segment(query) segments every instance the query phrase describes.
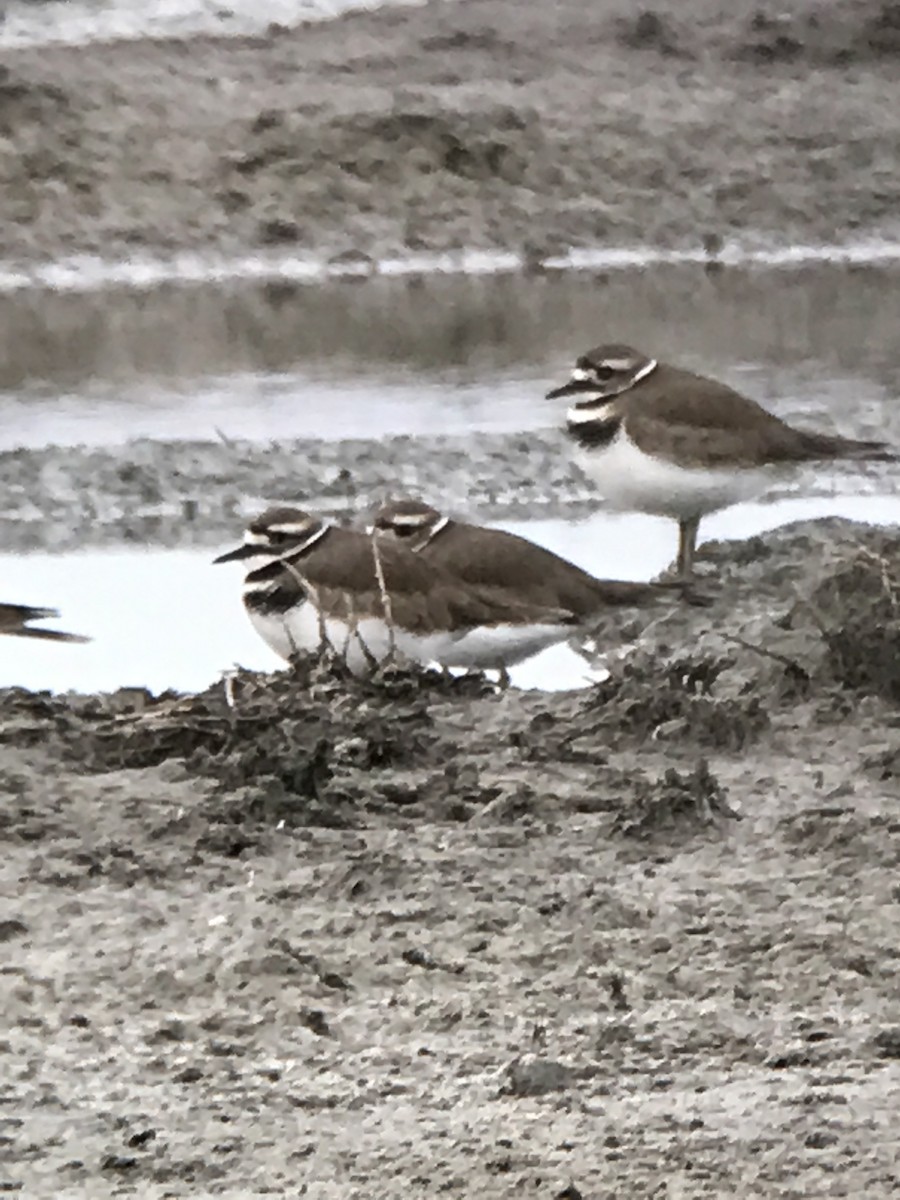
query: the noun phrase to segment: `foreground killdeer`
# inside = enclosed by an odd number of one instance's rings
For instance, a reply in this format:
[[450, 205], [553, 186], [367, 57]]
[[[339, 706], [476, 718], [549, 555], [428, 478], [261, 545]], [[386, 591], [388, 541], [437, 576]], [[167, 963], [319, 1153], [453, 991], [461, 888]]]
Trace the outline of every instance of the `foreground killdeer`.
[[465, 584], [428, 563], [404, 547], [375, 539], [367, 534], [333, 526], [294, 508], [272, 507], [250, 523], [241, 546], [216, 558], [215, 563], [243, 560], [246, 566], [243, 599], [252, 623], [265, 642], [285, 660], [300, 650], [315, 653], [328, 649], [345, 660], [353, 673], [361, 674], [397, 653], [421, 663], [437, 662], [443, 666], [494, 668], [502, 671], [571, 634], [578, 621], [571, 611], [541, 604], [531, 604]]
[[57, 630], [31, 627], [29, 623], [36, 620], [53, 619], [59, 616], [58, 610], [49, 608], [40, 608], [24, 605], [0, 603], [0, 634], [19, 637], [82, 643], [90, 642], [90, 638]]
[[497, 589], [529, 603], [568, 610], [584, 624], [604, 609], [615, 606], [639, 606], [671, 597], [672, 586], [599, 579], [547, 549], [511, 533], [456, 521], [419, 500], [403, 499], [384, 504], [373, 520], [378, 539], [394, 539], [464, 583]]
[[678, 573], [685, 578], [691, 576], [700, 518], [760, 493], [767, 486], [769, 467], [832, 459], [896, 460], [897, 454], [880, 441], [858, 441], [791, 427], [750, 399], [719, 382], [651, 359], [628, 346], [614, 344], [597, 347], [578, 359], [568, 382], [548, 393], [546, 398], [570, 397], [574, 401], [567, 414], [567, 431], [578, 447], [578, 461], [613, 507], [673, 518], [679, 525]]

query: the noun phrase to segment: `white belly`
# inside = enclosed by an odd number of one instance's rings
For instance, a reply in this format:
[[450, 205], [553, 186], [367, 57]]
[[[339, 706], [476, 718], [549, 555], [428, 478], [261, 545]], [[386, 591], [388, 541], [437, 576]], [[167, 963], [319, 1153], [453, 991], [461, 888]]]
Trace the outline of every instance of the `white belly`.
[[283, 614], [248, 610], [251, 622], [258, 633], [270, 648], [286, 661], [298, 652], [319, 653], [326, 647], [345, 662], [354, 675], [364, 675], [388, 658], [393, 650], [410, 659], [424, 664], [439, 661], [437, 655], [448, 643], [448, 634], [438, 634], [421, 637], [396, 629], [393, 639], [385, 622], [376, 618], [364, 618], [352, 624], [332, 617], [321, 618], [317, 609], [307, 602]]
[[738, 468], [726, 470], [718, 469], [685, 468], [642, 452], [620, 429], [607, 447], [577, 450], [576, 461], [611, 507], [625, 511], [633, 511], [683, 520], [701, 517], [757, 495], [766, 488], [767, 478], [764, 472]]
[[322, 644], [322, 633], [318, 613], [311, 603], [307, 601], [291, 610], [286, 619], [288, 630], [292, 643], [292, 653], [297, 652], [318, 653]]
[[304, 603], [284, 613], [249, 611], [250, 620], [257, 632], [275, 653], [287, 661], [297, 652], [317, 653], [321, 643], [321, 634], [317, 611], [308, 603]]
[[336, 655], [344, 660], [352, 673], [356, 675], [365, 675], [389, 656], [392, 646], [389, 629], [383, 620], [375, 618], [364, 618], [352, 624], [332, 618], [326, 618], [325, 626], [327, 640]]
[[573, 627], [559, 624], [534, 624], [530, 625], [504, 625], [471, 629], [461, 637], [444, 635], [444, 644], [433, 646], [433, 659], [444, 666], [488, 669], [511, 666], [524, 661], [552, 644], [563, 640], [572, 634]]
[[[393, 639], [386, 623], [379, 619], [362, 619], [352, 626], [346, 622], [327, 617], [324, 622], [325, 640], [332, 651], [345, 661], [352, 674], [364, 675], [389, 657], [393, 648], [400, 655], [424, 665], [436, 662], [443, 666], [488, 669], [514, 665], [573, 634], [572, 627], [555, 624], [516, 625], [476, 628], [463, 633], [437, 632], [420, 636], [396, 628]], [[286, 614], [262, 613], [251, 610], [249, 614], [254, 628], [275, 653], [287, 661], [297, 652], [319, 653], [322, 647], [323, 624], [316, 609], [308, 602]]]
[[286, 617], [282, 614], [271, 612], [261, 612], [248, 608], [248, 614], [253, 627], [266, 644], [281, 658], [288, 660], [294, 651], [289, 632]]

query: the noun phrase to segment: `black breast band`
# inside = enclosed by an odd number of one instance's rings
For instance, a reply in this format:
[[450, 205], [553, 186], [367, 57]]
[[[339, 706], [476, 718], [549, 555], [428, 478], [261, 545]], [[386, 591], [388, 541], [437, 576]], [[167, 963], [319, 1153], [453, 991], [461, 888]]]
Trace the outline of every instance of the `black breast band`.
[[609, 445], [620, 428], [622, 417], [605, 417], [596, 421], [580, 422], [568, 422], [567, 427], [568, 435], [583, 449], [603, 448]]
[[276, 583], [265, 590], [256, 590], [244, 592], [244, 603], [247, 609], [261, 613], [271, 613], [282, 614], [297, 606], [304, 598], [299, 592], [299, 588], [292, 582], [290, 586], [280, 586]]

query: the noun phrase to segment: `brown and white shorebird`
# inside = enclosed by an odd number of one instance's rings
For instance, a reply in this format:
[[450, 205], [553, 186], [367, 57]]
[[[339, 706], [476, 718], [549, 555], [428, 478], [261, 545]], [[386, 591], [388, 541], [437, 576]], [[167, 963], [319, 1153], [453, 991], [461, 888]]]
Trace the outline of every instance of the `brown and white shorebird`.
[[504, 678], [508, 667], [571, 635], [579, 620], [569, 609], [517, 600], [489, 589], [470, 586], [432, 565], [403, 546], [384, 542], [364, 533], [334, 526], [295, 508], [279, 506], [268, 509], [249, 524], [241, 546], [214, 559], [215, 563], [242, 561], [246, 568], [243, 597], [250, 620], [264, 641], [282, 658], [289, 659], [300, 650], [315, 653], [328, 649], [345, 660], [351, 671], [360, 675], [397, 653], [418, 663], [499, 670]]
[[510, 532], [487, 528], [452, 519], [426, 503], [413, 499], [399, 499], [383, 505], [374, 517], [374, 529], [379, 539], [391, 539], [405, 546], [464, 583], [508, 593], [523, 602], [568, 610], [585, 625], [609, 608], [646, 606], [666, 599], [673, 601], [672, 585], [600, 579], [549, 550]]
[[566, 430], [576, 444], [578, 464], [595, 483], [611, 507], [668, 517], [679, 523], [678, 573], [683, 579], [691, 576], [700, 521], [704, 516], [761, 493], [771, 480], [769, 468], [832, 460], [897, 460], [897, 452], [881, 441], [854, 440], [837, 435], [797, 429], [723, 383], [655, 360], [625, 344], [601, 345], [578, 358], [568, 382], [546, 394], [548, 399], [567, 397], [572, 401], [567, 413]]
[[57, 630], [32, 627], [29, 622], [46, 619], [54, 619], [60, 617], [57, 609], [41, 608], [24, 605], [0, 603], [0, 634], [19, 637], [77, 643], [87, 643], [90, 638]]

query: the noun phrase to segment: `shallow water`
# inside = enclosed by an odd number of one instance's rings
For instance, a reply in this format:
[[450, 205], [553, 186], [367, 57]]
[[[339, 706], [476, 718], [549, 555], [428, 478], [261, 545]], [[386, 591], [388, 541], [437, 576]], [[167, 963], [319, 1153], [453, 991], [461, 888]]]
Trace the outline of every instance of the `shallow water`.
[[[331, 282], [277, 289], [262, 285], [159, 287], [146, 291], [60, 292], [26, 288], [0, 297], [0, 448], [83, 445], [115, 447], [135, 438], [208, 441], [221, 437], [267, 443], [302, 437], [325, 440], [507, 431], [515, 448], [515, 434], [559, 425], [559, 408], [541, 399], [548, 384], [560, 381], [576, 354], [601, 340], [624, 340], [734, 383], [790, 419], [900, 443], [899, 272], [889, 268], [852, 270], [833, 266], [773, 271], [734, 269], [710, 276], [697, 267], [671, 265], [652, 270], [557, 276], [440, 277]], [[239, 601], [239, 579], [211, 569], [212, 551], [135, 551], [4, 558], [0, 541], [1, 598], [62, 608], [64, 627], [96, 637], [88, 647], [2, 639], [0, 682], [88, 690], [125, 685], [200, 688], [235, 662], [260, 669], [278, 664], [250, 629]], [[888, 472], [875, 483], [861, 471], [808, 473], [802, 498], [784, 491], [778, 502], [737, 507], [706, 522], [703, 535], [741, 537], [805, 516], [839, 514], [883, 524], [900, 520], [900, 502]], [[673, 553], [673, 527], [650, 518], [599, 513], [585, 523], [531, 521], [526, 533], [599, 574], [648, 578], [663, 568]], [[575, 686], [584, 679], [584, 663], [567, 649], [555, 649], [519, 669], [515, 680], [524, 686]], [[53, 466], [48, 462], [36, 484], [53, 492]]]
[[[246, 283], [292, 286], [342, 279], [358, 280], [375, 276], [414, 279], [436, 275], [493, 276], [531, 272], [531, 265], [520, 252], [472, 250], [411, 253], [403, 256], [344, 260], [288, 251], [219, 252], [181, 251], [173, 254], [137, 253], [119, 259], [86, 254], [27, 262], [0, 258], [0, 295], [39, 287], [62, 293], [94, 293], [110, 288], [142, 291], [167, 285], [235, 286]], [[894, 266], [900, 263], [900, 243], [894, 237], [870, 236], [841, 242], [773, 244], [741, 240], [729, 241], [712, 265], [703, 247], [663, 248], [651, 244], [575, 249], [541, 259], [541, 270], [551, 273], [580, 271], [592, 274], [700, 265], [709, 275], [723, 268], [797, 269], [819, 265], [858, 270]]]
[[[92, 41], [136, 38], [144, 36], [183, 36], [201, 33], [232, 35], [263, 32], [272, 23], [292, 25], [302, 21], [327, 19], [351, 10], [383, 7], [386, 0], [139, 0], [9, 0], [0, 30], [0, 45], [29, 45], [55, 43], [76, 44]], [[422, 0], [387, 0], [392, 4], [414, 4]]]
[[792, 270], [731, 269], [710, 277], [697, 267], [673, 266], [600, 275], [580, 273], [550, 277], [429, 277], [416, 281], [380, 278], [273, 289], [265, 285], [161, 287], [144, 292], [58, 293], [36, 288], [0, 296], [0, 448], [78, 443], [110, 445], [138, 437], [214, 440], [219, 435], [263, 441], [302, 437], [333, 438], [534, 428], [558, 424], [559, 407], [542, 402], [543, 390], [567, 371], [576, 354], [600, 341], [621, 340], [732, 382], [791, 419], [827, 411], [834, 426], [849, 434], [900, 427], [899, 270], [819, 266]]
[[[134, 685], [200, 690], [236, 664], [263, 671], [282, 665], [254, 633], [240, 603], [240, 564], [224, 570], [211, 566], [212, 553], [191, 551], [126, 551], [115, 553], [88, 553], [60, 556], [0, 557], [5, 598], [40, 605], [58, 604], [65, 609], [59, 627], [93, 636], [89, 645], [69, 645], [0, 638], [0, 686], [20, 685], [35, 689], [94, 691]], [[663, 569], [672, 557], [675, 533], [672, 523], [638, 515], [598, 514], [577, 524], [554, 520], [502, 523], [502, 527], [527, 536], [599, 575], [649, 579]], [[703, 527], [704, 538], [744, 538], [792, 521], [835, 515], [876, 524], [900, 524], [900, 496], [795, 498], [774, 504], [744, 504], [710, 518]], [[553, 647], [512, 671], [513, 682], [520, 687], [560, 690], [584, 685], [592, 678], [586, 662], [567, 646]]]

